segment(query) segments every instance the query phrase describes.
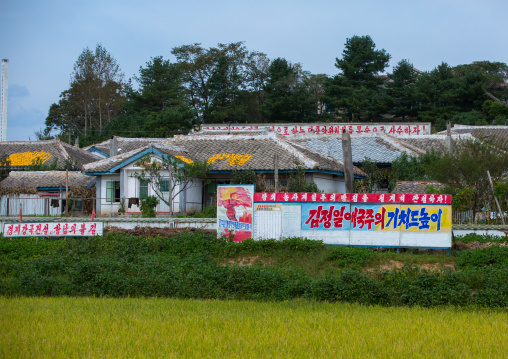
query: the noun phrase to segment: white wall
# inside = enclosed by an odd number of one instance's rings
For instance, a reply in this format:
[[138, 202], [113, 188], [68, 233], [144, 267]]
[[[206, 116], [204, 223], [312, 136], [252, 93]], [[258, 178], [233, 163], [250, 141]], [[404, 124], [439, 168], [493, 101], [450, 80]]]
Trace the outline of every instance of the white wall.
[[120, 177], [119, 173], [114, 175], [104, 175], [100, 176], [100, 185], [97, 189], [97, 194], [100, 194], [97, 202], [100, 203], [100, 207], [98, 206], [97, 210], [98, 214], [102, 214], [117, 213], [120, 207], [120, 203], [108, 202], [106, 200], [107, 182], [112, 181], [120, 181]]
[[335, 179], [332, 174], [320, 173], [313, 173], [313, 179], [319, 189], [326, 193], [345, 193], [346, 190], [345, 187], [344, 177], [335, 176]]

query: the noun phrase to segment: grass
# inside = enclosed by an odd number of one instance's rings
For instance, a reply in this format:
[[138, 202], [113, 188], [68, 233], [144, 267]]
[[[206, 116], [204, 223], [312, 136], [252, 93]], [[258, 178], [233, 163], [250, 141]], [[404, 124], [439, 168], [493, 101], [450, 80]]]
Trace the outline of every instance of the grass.
[[147, 299], [75, 298], [0, 298], [0, 358], [39, 358], [43, 357], [62, 358], [74, 357], [115, 358], [161, 357], [170, 358], [226, 357], [231, 358], [322, 358], [331, 357], [362, 358], [366, 357], [387, 358], [500, 358], [506, 356], [506, 343], [508, 339], [508, 312], [504, 310], [462, 310], [451, 307], [427, 309], [416, 307], [383, 307], [308, 301], [270, 302], [196, 300], [183, 300], [152, 298]]

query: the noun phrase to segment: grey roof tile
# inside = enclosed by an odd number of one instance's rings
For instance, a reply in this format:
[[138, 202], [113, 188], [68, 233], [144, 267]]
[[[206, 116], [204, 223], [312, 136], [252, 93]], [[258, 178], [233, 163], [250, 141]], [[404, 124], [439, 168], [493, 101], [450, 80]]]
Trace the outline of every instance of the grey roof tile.
[[431, 186], [437, 189], [444, 187], [441, 183], [434, 181], [397, 181], [395, 188], [392, 191], [392, 193], [399, 194], [426, 194], [428, 186]]
[[[97, 160], [97, 158], [88, 152], [65, 143], [58, 140], [50, 140], [46, 141], [6, 141], [0, 142], [0, 155], [13, 156], [10, 158], [30, 158], [35, 156], [39, 156], [44, 159], [44, 165], [50, 165], [56, 159], [58, 168], [64, 168], [66, 161], [70, 160], [79, 167], [83, 165]], [[18, 162], [11, 162], [11, 166], [15, 169], [27, 168], [25, 167], [30, 164], [26, 160]]]
[[[66, 171], [11, 171], [8, 177], [3, 180], [0, 184], [0, 187], [9, 189], [14, 188], [52, 187], [66, 187]], [[80, 172], [72, 171], [68, 171], [68, 181], [69, 187], [86, 187], [94, 181], [95, 177], [85, 175]]]
[[152, 144], [137, 148], [128, 152], [126, 152], [91, 163], [84, 165], [81, 169], [86, 173], [96, 173], [107, 172], [111, 170], [116, 166], [136, 155], [152, 147], [165, 155], [176, 156], [174, 155], [188, 157], [188, 155], [185, 149], [160, 143], [154, 143]]

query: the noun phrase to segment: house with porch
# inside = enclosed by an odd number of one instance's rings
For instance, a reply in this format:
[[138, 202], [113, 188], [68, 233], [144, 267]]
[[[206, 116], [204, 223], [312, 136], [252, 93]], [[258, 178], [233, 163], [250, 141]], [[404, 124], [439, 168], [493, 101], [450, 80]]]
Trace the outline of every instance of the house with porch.
[[[141, 198], [154, 194], [153, 187], [135, 177], [133, 173], [140, 172], [139, 159], [148, 155], [152, 161], [160, 160], [167, 155], [189, 163], [195, 161], [208, 163], [211, 167], [208, 177], [211, 183], [204, 187], [201, 180], [195, 179], [191, 186], [177, 194], [178, 188], [173, 192], [168, 192], [171, 186], [169, 173], [167, 173], [168, 183], [162, 187], [165, 198], [173, 198], [172, 206], [174, 213], [201, 210], [204, 206], [215, 205], [217, 184], [230, 184], [234, 172], [248, 169], [265, 176], [267, 189], [273, 185], [275, 168], [274, 155], [278, 155], [278, 171], [281, 185], [285, 185], [289, 174], [304, 171], [307, 182], [314, 182], [321, 191], [341, 193], [345, 191], [344, 166], [342, 162], [298, 144], [292, 144], [280, 135], [272, 132], [256, 134], [205, 135], [199, 134], [174, 137], [165, 141], [159, 141], [85, 165], [81, 168], [85, 175], [96, 176], [97, 202], [97, 213], [103, 215], [125, 210], [127, 214], [140, 213], [139, 202]], [[155, 210], [160, 214], [169, 213], [169, 206], [161, 202]], [[355, 178], [364, 178], [364, 173], [355, 166], [354, 171]]]
[[[202, 210], [202, 181], [198, 179], [193, 180], [187, 188], [176, 187], [171, 191], [172, 186], [170, 172], [161, 172], [163, 179], [161, 188], [153, 188], [147, 181], [137, 179], [134, 174], [143, 170], [139, 163], [142, 158], [159, 162], [164, 158], [170, 157], [187, 160], [189, 154], [183, 149], [175, 146], [159, 143], [152, 143], [133, 150], [112, 156], [99, 161], [87, 164], [82, 167], [83, 175], [96, 176], [96, 211], [98, 215], [108, 215], [123, 212], [127, 214], [140, 214], [140, 200], [151, 195], [157, 196], [156, 191], [159, 189], [162, 197], [172, 205], [173, 213]], [[155, 211], [159, 214], [170, 214], [170, 208], [168, 204], [161, 200]]]

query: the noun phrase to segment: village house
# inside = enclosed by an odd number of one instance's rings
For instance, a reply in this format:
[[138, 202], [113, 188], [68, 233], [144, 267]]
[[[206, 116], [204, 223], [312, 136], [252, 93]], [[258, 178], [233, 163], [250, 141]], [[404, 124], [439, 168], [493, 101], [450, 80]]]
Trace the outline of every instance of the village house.
[[65, 205], [68, 197], [69, 203], [68, 209], [72, 212], [77, 212], [83, 214], [90, 214], [94, 203], [92, 199], [95, 195], [95, 189], [93, 185], [96, 177], [84, 175], [80, 172], [72, 171], [12, 171], [7, 178], [0, 182], [0, 216], [7, 216], [18, 215], [21, 208], [23, 215], [54, 216], [58, 216], [65, 212]]

